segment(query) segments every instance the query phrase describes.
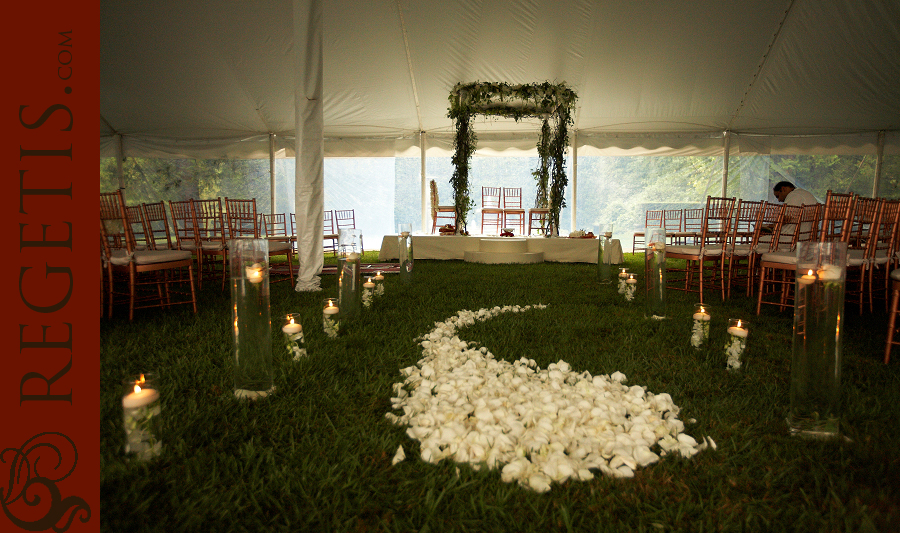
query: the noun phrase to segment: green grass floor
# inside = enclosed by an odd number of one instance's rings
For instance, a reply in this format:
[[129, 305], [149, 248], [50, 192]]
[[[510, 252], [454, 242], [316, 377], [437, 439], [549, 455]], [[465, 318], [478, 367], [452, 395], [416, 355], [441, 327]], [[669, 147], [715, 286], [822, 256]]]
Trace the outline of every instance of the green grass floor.
[[[322, 278], [322, 293], [298, 293], [286, 282], [271, 284], [272, 339], [277, 393], [256, 403], [233, 398], [230, 293], [214, 283], [204, 284], [196, 316], [187, 309], [141, 311], [130, 324], [123, 313], [101, 322], [101, 520], [103, 531], [261, 531], [895, 531], [900, 529], [900, 426], [900, 365], [881, 363], [887, 316], [847, 314], [843, 348], [843, 429], [850, 442], [808, 441], [789, 436], [785, 421], [788, 407], [792, 314], [768, 309], [755, 317], [755, 303], [739, 295], [724, 303], [715, 294], [707, 297], [713, 316], [710, 347], [697, 353], [689, 346], [694, 295], [669, 291], [666, 321], [645, 321], [641, 293], [633, 304], [626, 304], [614, 285], [598, 284], [596, 264], [477, 265], [456, 261], [416, 261], [411, 285], [389, 274], [385, 295], [338, 339], [327, 339], [321, 328], [322, 298], [337, 294], [334, 276]], [[499, 359], [533, 358], [542, 367], [561, 360], [595, 375], [619, 371], [652, 393], [669, 393], [679, 407], [688, 435], [712, 437], [719, 446], [687, 459], [671, 456], [638, 471], [633, 479], [598, 477], [588, 482], [569, 481], [542, 495], [500, 480], [499, 471], [477, 470], [447, 461], [434, 465], [418, 459], [418, 444], [384, 418], [401, 368], [416, 364], [422, 354], [414, 339], [461, 309], [548, 303], [548, 309], [503, 315], [460, 331], [461, 337], [487, 347]], [[124, 456], [120, 385], [123, 379], [140, 371], [160, 374], [165, 453], [153, 462], [141, 463]], [[735, 375], [725, 370], [726, 319], [749, 319], [751, 331], [743, 371]], [[282, 347], [278, 316], [301, 312], [309, 358], [294, 363]], [[643, 271], [643, 256], [625, 255], [632, 271]], [[408, 459], [392, 467], [391, 458], [401, 444]]]

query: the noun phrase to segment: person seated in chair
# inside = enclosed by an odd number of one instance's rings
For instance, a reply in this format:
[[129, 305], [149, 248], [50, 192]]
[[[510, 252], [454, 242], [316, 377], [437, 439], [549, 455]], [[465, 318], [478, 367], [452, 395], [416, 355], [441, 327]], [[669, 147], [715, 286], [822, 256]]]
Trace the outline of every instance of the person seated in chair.
[[[776, 198], [784, 204], [794, 206], [811, 205], [819, 203], [815, 196], [807, 190], [795, 187], [791, 182], [785, 181], [779, 181], [773, 188], [773, 192]], [[789, 224], [785, 223], [782, 227], [781, 238], [779, 242], [789, 243], [796, 228], [794, 224]], [[771, 234], [772, 227], [763, 227], [760, 231]], [[768, 242], [772, 239], [770, 238], [760, 238], [760, 242]], [[785, 222], [790, 222], [786, 219]]]

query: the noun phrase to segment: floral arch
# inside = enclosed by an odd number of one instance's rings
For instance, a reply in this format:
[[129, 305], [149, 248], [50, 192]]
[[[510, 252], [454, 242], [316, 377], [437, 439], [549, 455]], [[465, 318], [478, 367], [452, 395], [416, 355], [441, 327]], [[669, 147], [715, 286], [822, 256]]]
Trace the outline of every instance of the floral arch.
[[515, 85], [493, 82], [475, 82], [463, 84], [459, 82], [450, 92], [448, 117], [453, 119], [456, 130], [452, 163], [455, 169], [451, 178], [457, 215], [457, 233], [465, 229], [468, 213], [474, 206], [469, 189], [470, 160], [476, 149], [478, 139], [471, 125], [473, 115], [482, 115], [512, 118], [517, 121], [525, 117], [542, 119], [541, 135], [537, 145], [539, 165], [532, 173], [537, 183], [536, 208], [548, 208], [550, 215], [550, 228], [552, 233], [558, 232], [560, 211], [565, 205], [564, 193], [567, 182], [564, 159], [568, 143], [568, 126], [574, 124], [572, 115], [577, 97], [576, 93], [564, 84], [554, 84], [548, 83]]

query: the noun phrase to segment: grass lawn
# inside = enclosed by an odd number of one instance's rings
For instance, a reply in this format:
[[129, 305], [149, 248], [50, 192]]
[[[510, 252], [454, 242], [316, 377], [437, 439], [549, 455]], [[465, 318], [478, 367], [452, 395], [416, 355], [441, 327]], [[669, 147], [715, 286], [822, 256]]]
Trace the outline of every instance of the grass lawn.
[[[386, 277], [386, 294], [338, 339], [327, 339], [321, 328], [322, 298], [336, 294], [335, 276], [323, 277], [321, 293], [298, 293], [286, 282], [271, 284], [272, 339], [277, 393], [256, 403], [233, 398], [230, 294], [215, 283], [204, 283], [196, 316], [187, 308], [139, 311], [130, 324], [124, 311], [101, 321], [101, 518], [103, 531], [215, 532], [338, 531], [896, 531], [900, 522], [900, 405], [900, 366], [881, 364], [887, 316], [847, 314], [843, 348], [843, 429], [850, 443], [801, 440], [788, 435], [785, 419], [788, 409], [792, 314], [768, 309], [754, 316], [755, 302], [739, 295], [726, 302], [709, 294], [713, 318], [709, 348], [696, 353], [689, 344], [695, 295], [669, 291], [666, 321], [650, 323], [643, 318], [643, 295], [628, 305], [613, 285], [599, 285], [596, 264], [479, 265], [456, 261], [416, 261], [412, 284], [404, 285], [395, 273]], [[541, 367], [563, 360], [594, 375], [624, 372], [628, 384], [671, 395], [693, 437], [711, 436], [719, 446], [686, 459], [670, 455], [623, 480], [598, 475], [591, 481], [569, 481], [541, 494], [501, 481], [498, 470], [477, 470], [445, 460], [436, 465], [419, 460], [417, 442], [383, 416], [391, 410], [392, 385], [403, 380], [399, 370], [416, 364], [423, 354], [414, 339], [462, 309], [546, 303], [547, 309], [505, 314], [459, 331], [462, 339], [487, 347], [498, 359], [531, 358]], [[162, 396], [164, 454], [147, 464], [124, 455], [120, 382], [138, 372], [157, 372]], [[734, 375], [725, 370], [726, 319], [751, 321], [744, 371]], [[279, 315], [301, 313], [309, 358], [294, 363], [281, 344]], [[626, 254], [627, 267], [641, 273], [643, 256]], [[391, 458], [401, 444], [408, 459], [392, 467]], [[378, 262], [376, 251], [362, 261]]]

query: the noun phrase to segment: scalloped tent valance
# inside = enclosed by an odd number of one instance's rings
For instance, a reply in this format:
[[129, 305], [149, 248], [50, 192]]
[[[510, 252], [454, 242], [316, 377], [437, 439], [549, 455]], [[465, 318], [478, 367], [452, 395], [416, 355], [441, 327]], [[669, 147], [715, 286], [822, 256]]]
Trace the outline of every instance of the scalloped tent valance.
[[[477, 137], [472, 127], [472, 117], [477, 114], [515, 119], [516, 123], [526, 117], [540, 118], [542, 122], [541, 134], [537, 144], [539, 166], [532, 173], [537, 183], [537, 190], [535, 207], [549, 209], [550, 233], [554, 234], [558, 231], [560, 210], [565, 206], [565, 188], [568, 181], [565, 170], [565, 154], [568, 144], [568, 127], [574, 123], [572, 116], [577, 98], [577, 94], [564, 83], [556, 84], [548, 83], [512, 85], [500, 82], [474, 82], [466, 84], [457, 83], [451, 91], [449, 97], [450, 105], [448, 116], [453, 120], [456, 131], [452, 161], [454, 168], [450, 181], [454, 191], [454, 198], [457, 211], [457, 233], [465, 231], [468, 213], [474, 205], [469, 190], [469, 176], [470, 162], [477, 145]], [[555, 124], [551, 129], [550, 120]]]

